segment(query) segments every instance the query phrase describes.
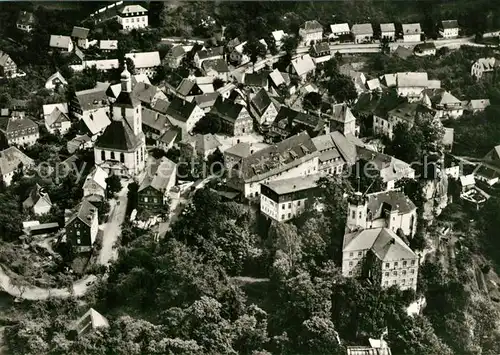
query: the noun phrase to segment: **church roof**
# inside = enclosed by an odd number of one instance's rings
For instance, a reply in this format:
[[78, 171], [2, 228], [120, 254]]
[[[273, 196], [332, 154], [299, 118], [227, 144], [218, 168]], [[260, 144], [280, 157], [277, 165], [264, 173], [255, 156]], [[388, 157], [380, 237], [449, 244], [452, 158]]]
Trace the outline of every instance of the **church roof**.
[[140, 140], [136, 137], [134, 133], [128, 124], [128, 123], [122, 120], [113, 120], [109, 126], [107, 126], [102, 135], [98, 137], [95, 146], [99, 148], [128, 151], [132, 150], [140, 144]]
[[141, 103], [139, 99], [138, 99], [130, 93], [129, 92], [121, 91], [113, 105], [119, 107], [135, 107], [140, 105]]

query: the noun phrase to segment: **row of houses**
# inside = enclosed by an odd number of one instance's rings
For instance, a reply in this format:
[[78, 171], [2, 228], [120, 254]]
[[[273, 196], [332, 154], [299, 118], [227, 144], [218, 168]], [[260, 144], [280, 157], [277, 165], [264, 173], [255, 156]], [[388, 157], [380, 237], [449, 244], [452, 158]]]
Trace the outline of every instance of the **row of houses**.
[[[374, 38], [374, 29], [371, 23], [354, 24], [350, 27], [348, 23], [340, 23], [330, 25], [330, 32], [327, 38], [336, 39], [344, 38], [351, 35], [355, 43], [370, 43]], [[396, 38], [402, 38], [403, 42], [411, 43], [416, 42], [420, 42], [423, 33], [419, 23], [402, 24], [397, 31], [395, 23], [381, 23], [377, 29], [379, 33], [379, 38], [391, 41], [396, 41]], [[316, 20], [306, 21], [299, 30], [299, 34], [303, 41], [304, 45], [308, 45], [312, 43], [324, 41], [324, 27]], [[459, 34], [459, 26], [457, 20], [442, 20], [439, 26], [439, 33], [444, 38], [456, 38]]]

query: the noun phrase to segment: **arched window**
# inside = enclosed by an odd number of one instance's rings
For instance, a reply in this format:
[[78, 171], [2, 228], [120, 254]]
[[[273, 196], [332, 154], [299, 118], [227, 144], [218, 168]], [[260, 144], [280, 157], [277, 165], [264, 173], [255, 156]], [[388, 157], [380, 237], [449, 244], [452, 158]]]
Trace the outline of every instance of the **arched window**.
[[115, 153], [113, 152], [111, 152], [111, 159], [114, 160], [115, 158]]
[[123, 163], [125, 162], [125, 158], [124, 153], [120, 153], [120, 162]]
[[102, 161], [106, 160], [105, 155], [105, 151], [101, 151], [101, 159]]

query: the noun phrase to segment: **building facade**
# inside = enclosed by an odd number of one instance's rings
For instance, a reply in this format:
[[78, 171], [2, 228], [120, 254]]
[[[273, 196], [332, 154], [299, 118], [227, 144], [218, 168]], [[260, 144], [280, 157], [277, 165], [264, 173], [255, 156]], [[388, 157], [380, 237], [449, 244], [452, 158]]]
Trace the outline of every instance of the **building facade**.
[[79, 251], [87, 251], [91, 249], [96, 239], [98, 231], [98, 213], [96, 207], [86, 200], [82, 200], [82, 201], [73, 213], [67, 219], [65, 226], [67, 240]]
[[139, 5], [128, 5], [122, 9], [118, 12], [117, 20], [124, 30], [140, 29], [148, 27], [148, 11], [143, 7]]

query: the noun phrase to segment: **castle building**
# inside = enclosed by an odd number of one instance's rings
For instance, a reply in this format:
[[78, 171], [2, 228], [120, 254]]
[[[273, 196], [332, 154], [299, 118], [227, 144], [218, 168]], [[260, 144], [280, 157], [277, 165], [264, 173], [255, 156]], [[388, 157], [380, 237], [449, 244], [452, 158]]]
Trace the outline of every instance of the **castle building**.
[[99, 166], [109, 174], [116, 174], [122, 176], [137, 176], [145, 169], [146, 153], [145, 135], [142, 130], [142, 111], [141, 102], [132, 95], [132, 83], [131, 76], [126, 67], [121, 75], [121, 82], [122, 88], [121, 92], [112, 106], [112, 120], [110, 125], [106, 127], [102, 135], [98, 138], [94, 147], [94, 156], [96, 165]]

